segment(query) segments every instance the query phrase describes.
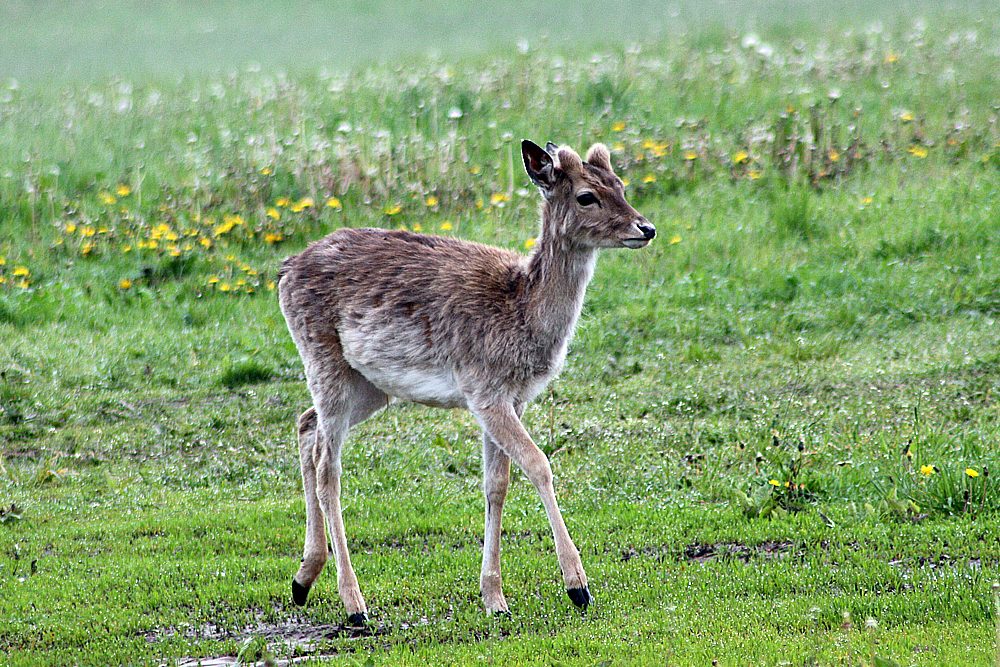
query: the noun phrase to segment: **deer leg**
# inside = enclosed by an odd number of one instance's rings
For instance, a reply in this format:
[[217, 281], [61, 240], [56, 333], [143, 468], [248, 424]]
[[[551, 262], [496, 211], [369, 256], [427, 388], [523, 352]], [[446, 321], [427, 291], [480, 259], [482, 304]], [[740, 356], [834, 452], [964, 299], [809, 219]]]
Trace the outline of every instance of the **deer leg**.
[[298, 572], [293, 579], [292, 588], [294, 602], [301, 606], [305, 604], [309, 590], [320, 574], [328, 558], [328, 548], [327, 535], [322, 509], [318, 500], [315, 459], [316, 435], [316, 416], [315, 409], [311, 407], [298, 419], [298, 436], [300, 461], [306, 512], [306, 534], [302, 561]]
[[348, 621], [353, 625], [363, 625], [367, 619], [367, 608], [351, 563], [343, 520], [340, 500], [342, 471], [340, 457], [348, 426], [346, 420], [331, 420], [322, 421], [315, 452], [316, 478], [316, 494], [325, 516], [337, 572], [338, 592], [348, 614]]
[[471, 410], [483, 427], [504, 452], [522, 469], [539, 494], [552, 530], [557, 556], [569, 597], [578, 607], [586, 608], [592, 601], [579, 553], [570, 537], [555, 498], [552, 472], [548, 459], [532, 440], [524, 428], [512, 404], [478, 405]]
[[483, 432], [483, 462], [485, 509], [485, 527], [480, 585], [483, 601], [488, 613], [502, 614], [509, 613], [509, 608], [502, 591], [502, 583], [500, 557], [501, 547], [500, 543], [503, 506], [509, 485], [510, 457], [500, 448], [487, 431]]

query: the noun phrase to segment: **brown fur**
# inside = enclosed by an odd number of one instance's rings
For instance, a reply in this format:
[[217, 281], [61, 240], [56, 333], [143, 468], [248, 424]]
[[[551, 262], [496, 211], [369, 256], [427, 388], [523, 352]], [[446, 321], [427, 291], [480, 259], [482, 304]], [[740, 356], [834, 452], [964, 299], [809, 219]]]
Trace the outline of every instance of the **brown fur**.
[[598, 247], [643, 247], [656, 232], [625, 200], [621, 180], [612, 173], [607, 148], [593, 145], [584, 161], [571, 149], [550, 144], [545, 150], [525, 141], [522, 150], [527, 172], [544, 196], [538, 242], [529, 256], [461, 240], [379, 229], [340, 229], [284, 262], [280, 273], [279, 300], [290, 331], [302, 358], [314, 406], [300, 418], [300, 452], [307, 503], [307, 533], [303, 563], [294, 583], [303, 598], [326, 561], [326, 537], [321, 516], [325, 515], [337, 563], [340, 594], [353, 620], [364, 619], [366, 608], [350, 563], [339, 507], [340, 451], [348, 429], [396, 397], [438, 407], [465, 407], [472, 411], [484, 430], [484, 488], [488, 502], [481, 588], [488, 611], [508, 610], [500, 588], [499, 557], [500, 515], [508, 483], [510, 458], [514, 459], [539, 491], [551, 524], [567, 589], [578, 605], [590, 602], [584, 570], [556, 505], [549, 463], [520, 424], [520, 412], [560, 370], [592, 274]]

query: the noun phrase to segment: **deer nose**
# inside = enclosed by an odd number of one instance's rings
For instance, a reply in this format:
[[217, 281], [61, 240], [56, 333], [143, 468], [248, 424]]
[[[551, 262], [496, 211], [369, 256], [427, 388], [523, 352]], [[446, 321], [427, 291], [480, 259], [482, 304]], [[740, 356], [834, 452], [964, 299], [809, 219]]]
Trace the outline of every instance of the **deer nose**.
[[639, 230], [643, 235], [646, 240], [650, 240], [654, 238], [656, 234], [655, 227], [643, 218], [636, 223]]

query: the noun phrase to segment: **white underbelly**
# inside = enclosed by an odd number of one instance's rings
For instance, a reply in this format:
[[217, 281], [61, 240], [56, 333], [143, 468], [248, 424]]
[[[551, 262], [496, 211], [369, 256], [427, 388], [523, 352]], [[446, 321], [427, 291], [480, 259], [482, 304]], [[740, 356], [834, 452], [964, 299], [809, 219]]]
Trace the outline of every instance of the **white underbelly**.
[[370, 382], [385, 393], [401, 400], [419, 403], [435, 407], [450, 408], [468, 407], [465, 397], [461, 391], [453, 374], [442, 369], [409, 367], [402, 368], [381, 365], [377, 367], [355, 362], [348, 358], [348, 362]]

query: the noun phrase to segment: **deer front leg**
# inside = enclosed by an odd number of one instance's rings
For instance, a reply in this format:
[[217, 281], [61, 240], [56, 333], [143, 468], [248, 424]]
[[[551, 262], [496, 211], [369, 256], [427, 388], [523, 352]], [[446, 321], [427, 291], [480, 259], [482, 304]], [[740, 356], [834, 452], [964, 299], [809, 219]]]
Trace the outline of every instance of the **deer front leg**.
[[480, 585], [483, 602], [488, 613], [501, 614], [509, 614], [509, 608], [502, 591], [502, 582], [500, 561], [502, 520], [503, 507], [509, 484], [510, 458], [500, 448], [487, 431], [483, 432], [483, 462], [485, 509], [485, 527]]
[[485, 430], [497, 444], [524, 472], [539, 494], [552, 530], [557, 556], [569, 597], [578, 607], [586, 608], [592, 601], [579, 553], [569, 535], [555, 497], [552, 472], [548, 459], [528, 435], [516, 413], [513, 405], [503, 404], [477, 405], [472, 411]]

